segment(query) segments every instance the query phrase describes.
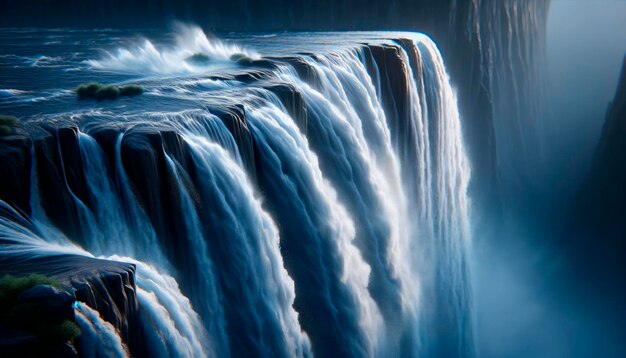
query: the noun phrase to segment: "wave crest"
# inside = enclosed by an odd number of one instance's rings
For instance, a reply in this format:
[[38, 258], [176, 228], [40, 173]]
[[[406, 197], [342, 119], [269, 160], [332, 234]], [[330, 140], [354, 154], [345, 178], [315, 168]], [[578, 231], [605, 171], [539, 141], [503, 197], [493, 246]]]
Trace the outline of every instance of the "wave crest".
[[133, 72], [165, 74], [173, 74], [207, 72], [212, 69], [232, 66], [236, 66], [236, 60], [230, 58], [236, 55], [257, 59], [261, 57], [255, 52], [232, 43], [225, 42], [213, 36], [208, 36], [200, 27], [182, 24], [175, 24], [174, 46], [158, 48], [151, 40], [144, 38], [136, 47], [128, 48], [119, 48], [113, 52], [105, 51], [103, 58], [96, 60], [87, 60], [87, 64], [96, 69], [126, 72]]

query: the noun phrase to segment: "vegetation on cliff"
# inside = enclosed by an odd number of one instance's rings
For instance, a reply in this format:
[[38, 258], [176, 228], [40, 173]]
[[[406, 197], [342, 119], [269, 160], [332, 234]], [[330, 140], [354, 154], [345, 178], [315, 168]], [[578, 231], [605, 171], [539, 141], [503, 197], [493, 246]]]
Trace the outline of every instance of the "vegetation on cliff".
[[16, 117], [7, 115], [0, 115], [0, 135], [12, 133], [14, 127], [19, 123], [19, 121]]
[[74, 321], [73, 310], [74, 297], [61, 289], [61, 285], [56, 281], [41, 274], [32, 274], [27, 276], [17, 277], [6, 275], [0, 278], [0, 323], [12, 328], [28, 332], [35, 336], [39, 343], [50, 344], [61, 343], [69, 341], [80, 335], [80, 330]]

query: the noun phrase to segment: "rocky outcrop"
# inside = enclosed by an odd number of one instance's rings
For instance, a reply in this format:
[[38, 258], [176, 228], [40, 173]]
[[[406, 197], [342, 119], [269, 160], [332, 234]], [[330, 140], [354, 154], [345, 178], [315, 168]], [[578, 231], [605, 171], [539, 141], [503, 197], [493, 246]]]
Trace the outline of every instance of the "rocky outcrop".
[[[392, 46], [371, 45], [366, 48], [371, 55], [376, 64], [375, 68], [378, 69], [382, 94], [382, 101], [389, 124], [392, 139], [400, 154], [403, 164], [409, 158], [415, 158], [416, 154], [405, 151], [410, 147], [415, 147], [410, 136], [413, 131], [415, 123], [411, 120], [410, 113], [409, 87], [407, 74], [408, 70], [400, 57], [400, 50], [399, 46]], [[375, 67], [369, 68], [372, 72]]]
[[[604, 327], [600, 334], [609, 336], [600, 346], [605, 354], [613, 356], [622, 356], [626, 353], [620, 336], [626, 327], [626, 282], [623, 277], [626, 272], [626, 184], [626, 60], [625, 58], [615, 97], [609, 105], [601, 137], [588, 175], [577, 194], [565, 222], [565, 228], [558, 243], [560, 258], [561, 276], [554, 281], [558, 287], [565, 286], [569, 291], [566, 305], [574, 305], [576, 312], [591, 312], [589, 321], [585, 320], [585, 326], [593, 326]], [[595, 339], [592, 347], [597, 348]], [[613, 331], [616, 335], [610, 336]]]
[[[37, 355], [49, 354], [60, 357], [76, 357], [77, 353], [73, 342], [74, 336], [77, 332], [76, 327], [72, 323], [75, 319], [73, 310], [74, 296], [65, 290], [56, 288], [44, 282], [37, 284], [36, 279], [25, 285], [26, 279], [2, 277], [6, 284], [1, 285], [2, 308], [0, 310], [0, 330], [3, 334], [0, 339], [0, 351], [4, 356]], [[15, 286], [11, 287], [11, 279]]]
[[302, 94], [297, 91], [293, 86], [286, 84], [272, 84], [265, 87], [278, 97], [289, 114], [295, 121], [301, 132], [306, 135], [307, 131], [307, 111]]
[[30, 137], [25, 134], [8, 136], [0, 136], [0, 159], [2, 174], [0, 177], [0, 196], [23, 211], [30, 212], [30, 182], [31, 152], [32, 142]]
[[212, 110], [222, 121], [234, 139], [237, 145], [239, 153], [243, 161], [244, 166], [253, 179], [255, 179], [256, 167], [255, 161], [256, 153], [254, 140], [245, 117], [245, 108], [241, 105], [235, 105], [231, 106], [227, 106], [224, 108], [217, 108]]
[[33, 356], [39, 353], [37, 350], [37, 346], [38, 342], [36, 337], [31, 333], [21, 330], [16, 329], [12, 327], [8, 327], [4, 325], [0, 325], [0, 351], [5, 356], [10, 357], [29, 356]]
[[[24, 256], [0, 255], [0, 275], [25, 276], [35, 273], [45, 275], [59, 282], [63, 288], [57, 289], [50, 286], [39, 285], [21, 293], [17, 298], [20, 302], [32, 303], [40, 302], [42, 309], [40, 314], [41, 319], [60, 321], [66, 319], [74, 321], [73, 302], [82, 301], [97, 311], [101, 317], [115, 327], [133, 355], [141, 356], [145, 350], [142, 329], [139, 319], [139, 307], [136, 294], [135, 275], [135, 265], [75, 255]], [[34, 337], [27, 332], [22, 332], [9, 327], [0, 327], [6, 333], [0, 343], [3, 352], [13, 352], [21, 354], [35, 353], [41, 350], [50, 353], [52, 348], [62, 356], [67, 356], [70, 348], [31, 346]], [[76, 349], [80, 352], [80, 346]]]
[[613, 265], [617, 272], [624, 272], [626, 268], [622, 259], [626, 253], [626, 241], [624, 235], [626, 229], [626, 57], [624, 63], [614, 99], [609, 106], [602, 133], [588, 177], [578, 196], [572, 225], [575, 229], [571, 234], [573, 238], [577, 238], [578, 244], [589, 245], [593, 246], [593, 251], [583, 250], [587, 256], [591, 253], [598, 255], [597, 260], [604, 265]]

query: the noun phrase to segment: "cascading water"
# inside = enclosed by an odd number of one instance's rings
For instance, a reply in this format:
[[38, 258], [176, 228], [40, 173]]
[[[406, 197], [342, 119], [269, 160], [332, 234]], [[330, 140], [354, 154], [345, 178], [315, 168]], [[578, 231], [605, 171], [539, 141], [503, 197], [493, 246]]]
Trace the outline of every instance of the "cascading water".
[[[354, 225], [344, 207], [339, 204], [335, 192], [323, 177], [316, 157], [309, 148], [307, 140], [290, 117], [269, 102], [247, 111], [249, 122], [260, 147], [262, 174], [261, 180], [269, 195], [278, 199], [270, 204], [279, 222], [286, 223], [281, 226], [283, 238], [282, 245], [287, 267], [297, 284], [302, 281], [306, 287], [296, 287], [297, 296], [296, 307], [309, 306], [309, 310], [302, 310], [303, 320], [309, 331], [315, 348], [323, 355], [337, 352], [341, 355], [372, 355], [377, 352], [378, 340], [383, 333], [380, 326], [381, 317], [367, 290], [370, 268], [365, 264], [353, 243], [355, 232]], [[315, 321], [315, 317], [326, 316], [333, 318], [330, 322]]]
[[[303, 356], [309, 353], [308, 340], [299, 327], [296, 313], [292, 308], [294, 297], [293, 283], [284, 268], [279, 250], [279, 236], [275, 225], [254, 196], [251, 185], [242, 169], [223, 148], [205, 138], [190, 134], [184, 134], [185, 141], [189, 144], [198, 176], [202, 182], [198, 190], [208, 210], [201, 210], [199, 215], [203, 223], [202, 229], [218, 239], [209, 241], [211, 255], [223, 298], [222, 303], [226, 312], [225, 323], [233, 354], [237, 356], [255, 355], [270, 356]], [[231, 277], [238, 277], [242, 280], [233, 281]]]
[[75, 308], [77, 322], [81, 330], [80, 343], [81, 353], [86, 356], [95, 357], [109, 357], [122, 358], [130, 356], [127, 348], [124, 344], [113, 326], [101, 318], [98, 312], [86, 305], [76, 301]]
[[[149, 353], [154, 356], [166, 356], [170, 355], [194, 357], [207, 355], [207, 347], [209, 341], [198, 316], [187, 298], [182, 295], [175, 280], [158, 272], [150, 266], [127, 257], [113, 256], [109, 259], [130, 262], [138, 266], [137, 281], [139, 301], [143, 308], [142, 323], [148, 333], [146, 339], [150, 348]], [[76, 246], [66, 239], [30, 220], [4, 202], [0, 200], [0, 242], [8, 247], [3, 249], [1, 260], [13, 264], [33, 258], [52, 258], [73, 255], [81, 257], [93, 257], [92, 255]], [[120, 338], [119, 333], [110, 323], [103, 320], [98, 313], [84, 303], [76, 302], [74, 306], [76, 311], [77, 321], [83, 331], [79, 343], [84, 346], [82, 353], [87, 355], [96, 351], [99, 355], [122, 357], [128, 355], [127, 348]], [[64, 240], [63, 244], [53, 242], [59, 239]]]
[[[65, 238], [59, 246], [75, 247], [73, 242], [101, 258], [134, 264], [145, 352], [152, 356], [470, 356], [474, 354], [467, 263], [470, 240], [467, 190], [469, 172], [454, 94], [436, 45], [424, 35], [408, 33], [305, 34], [284, 40], [268, 37], [268, 49], [299, 45], [308, 37], [317, 55], [282, 53], [258, 54], [208, 40], [198, 28], [188, 28], [177, 36], [177, 46], [164, 49], [148, 41], [137, 51], [121, 49], [103, 59], [84, 62], [93, 69], [133, 74], [172, 75], [144, 79], [147, 93], [136, 100], [142, 102], [85, 110], [50, 117], [61, 127], [73, 127], [78, 155], [65, 149], [71, 145], [59, 139], [52, 154], [32, 154], [32, 220], [69, 230], [45, 215], [51, 208], [40, 168], [56, 161], [64, 164], [56, 170], [68, 194], [66, 206], [74, 208], [81, 236]], [[127, 353], [119, 331], [85, 303], [76, 304], [77, 319], [84, 331], [85, 352], [106, 349], [116, 356]], [[0, 226], [14, 242], [24, 235], [21, 229], [9, 230], [15, 218], [7, 208]], [[199, 68], [184, 61], [198, 52], [214, 63]], [[47, 247], [53, 235], [33, 234], [32, 249]], [[92, 256], [76, 247], [74, 255]]]

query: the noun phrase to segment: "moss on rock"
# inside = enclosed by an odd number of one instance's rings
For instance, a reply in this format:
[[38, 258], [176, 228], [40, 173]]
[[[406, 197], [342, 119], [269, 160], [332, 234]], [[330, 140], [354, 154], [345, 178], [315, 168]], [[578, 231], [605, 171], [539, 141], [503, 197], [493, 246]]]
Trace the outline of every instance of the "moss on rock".
[[90, 83], [81, 85], [75, 90], [80, 98], [95, 98], [96, 93], [103, 85], [99, 83], [93, 82]]
[[38, 285], [49, 285], [56, 288], [60, 287], [60, 284], [55, 280], [40, 274], [32, 274], [30, 275], [21, 277], [17, 277], [9, 275], [6, 275], [0, 278], [0, 308], [16, 298], [19, 293]]
[[138, 95], [143, 94], [144, 90], [142, 86], [134, 84], [128, 84], [130, 85], [121, 86], [120, 88], [120, 92], [121, 96], [130, 96], [130, 97]]
[[60, 288], [60, 283], [53, 279], [40, 274], [32, 274], [27, 276], [18, 277], [7, 275], [0, 278], [0, 323], [12, 328], [28, 332], [34, 335], [40, 344], [57, 344], [70, 341], [80, 335], [80, 329], [74, 321], [73, 307], [74, 297]]
[[7, 134], [11, 133], [16, 125], [20, 122], [19, 121], [16, 116], [4, 115], [0, 115], [0, 135]]
[[91, 83], [81, 85], [75, 90], [80, 99], [92, 98], [100, 101], [106, 99], [114, 100], [122, 96], [132, 97], [144, 93], [144, 89], [141, 85], [131, 84], [121, 86], [101, 84], [102, 83], [91, 82]]

